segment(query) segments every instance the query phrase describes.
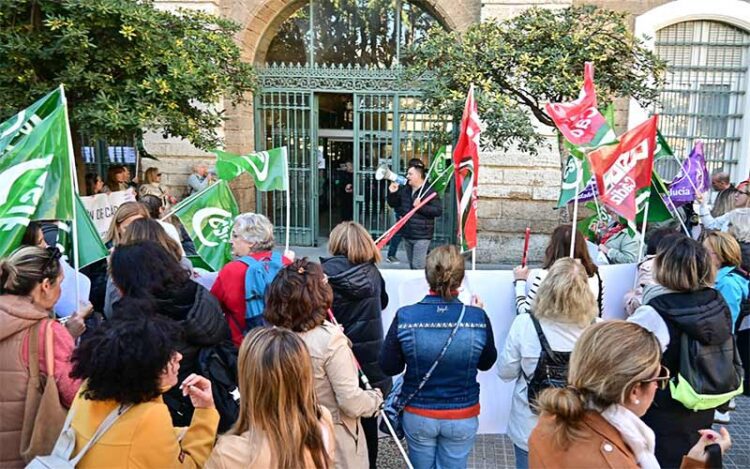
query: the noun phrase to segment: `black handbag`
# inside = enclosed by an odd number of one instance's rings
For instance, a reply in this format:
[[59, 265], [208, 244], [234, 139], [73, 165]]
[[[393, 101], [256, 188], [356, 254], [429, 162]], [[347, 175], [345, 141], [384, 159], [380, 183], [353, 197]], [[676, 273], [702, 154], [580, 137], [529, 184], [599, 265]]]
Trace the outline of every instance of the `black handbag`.
[[[443, 357], [453, 340], [459, 328], [464, 316], [466, 307], [463, 305], [460, 315], [447, 340], [440, 353], [418, 385], [416, 390], [411, 393], [406, 399], [401, 399], [401, 391], [403, 383], [403, 374], [399, 375], [394, 382], [393, 388], [384, 402], [383, 413], [383, 418], [388, 419], [397, 438], [404, 439], [403, 422], [403, 411], [410, 401], [414, 398], [427, 382]], [[390, 431], [386, 423], [382, 420], [379, 427], [382, 432], [389, 433]]]

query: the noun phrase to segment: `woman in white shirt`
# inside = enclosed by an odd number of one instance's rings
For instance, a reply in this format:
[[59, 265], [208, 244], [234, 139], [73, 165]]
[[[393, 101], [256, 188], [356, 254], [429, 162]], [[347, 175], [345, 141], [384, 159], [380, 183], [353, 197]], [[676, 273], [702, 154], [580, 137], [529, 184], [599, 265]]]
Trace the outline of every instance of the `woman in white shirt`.
[[725, 232], [727, 231], [730, 224], [736, 213], [750, 210], [750, 181], [745, 181], [737, 185], [737, 189], [734, 195], [734, 209], [718, 217], [713, 217], [707, 204], [708, 202], [707, 198], [702, 195], [697, 195], [696, 200], [700, 203], [699, 210], [701, 221], [705, 229], [719, 230]]
[[537, 320], [551, 349], [556, 352], [570, 352], [585, 329], [597, 319], [598, 310], [595, 297], [591, 290], [586, 269], [579, 260], [566, 257], [556, 261], [546, 273], [546, 278], [541, 284], [536, 296], [531, 305], [531, 314], [521, 314], [516, 317], [510, 328], [503, 351], [498, 361], [498, 371], [500, 378], [506, 381], [515, 381], [508, 434], [513, 442], [516, 456], [516, 468], [528, 468], [528, 439], [539, 418], [531, 409], [528, 399], [528, 383], [533, 377], [542, 351], [542, 347], [533, 321]]
[[[528, 313], [532, 303], [542, 282], [548, 274], [548, 269], [559, 259], [569, 257], [571, 240], [571, 225], [565, 225], [557, 226], [552, 233], [549, 244], [546, 249], [544, 261], [541, 269], [535, 269], [530, 272], [528, 267], [517, 266], [514, 270], [514, 282], [516, 294], [516, 306], [517, 314]], [[589, 286], [596, 300], [600, 316], [603, 309], [603, 284], [596, 264], [591, 260], [585, 240], [580, 231], [576, 230], [576, 241], [574, 251], [574, 257], [581, 262], [586, 272]]]

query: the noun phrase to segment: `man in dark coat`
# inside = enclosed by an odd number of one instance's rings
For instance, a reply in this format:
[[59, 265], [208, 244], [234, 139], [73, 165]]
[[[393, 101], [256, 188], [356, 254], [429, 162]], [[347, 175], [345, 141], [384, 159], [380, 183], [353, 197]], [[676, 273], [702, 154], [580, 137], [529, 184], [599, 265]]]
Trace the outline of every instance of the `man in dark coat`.
[[[437, 195], [428, 203], [416, 212], [400, 230], [405, 246], [411, 269], [424, 269], [429, 248], [434, 233], [435, 219], [442, 214], [442, 207], [440, 199]], [[395, 183], [390, 183], [387, 203], [399, 213], [406, 214], [421, 202], [425, 198], [436, 191], [426, 187], [425, 172], [425, 166], [410, 165], [407, 172], [407, 185], [402, 187]]]

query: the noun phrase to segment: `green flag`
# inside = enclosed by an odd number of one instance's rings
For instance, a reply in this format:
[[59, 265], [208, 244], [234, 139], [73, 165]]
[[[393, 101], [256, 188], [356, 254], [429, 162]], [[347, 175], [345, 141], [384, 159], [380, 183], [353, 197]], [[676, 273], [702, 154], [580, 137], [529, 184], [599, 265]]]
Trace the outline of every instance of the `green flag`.
[[202, 191], [184, 200], [174, 207], [172, 211], [181, 221], [195, 245], [199, 256], [213, 269], [217, 271], [231, 259], [230, 238], [234, 218], [238, 215], [239, 209], [226, 180], [221, 180]]
[[673, 157], [673, 152], [667, 141], [657, 129], [656, 149], [655, 147], [654, 160], [655, 161], [669, 157]]
[[245, 155], [238, 155], [218, 150], [213, 150], [217, 157], [217, 175], [219, 179], [230, 180], [235, 178], [245, 171], [249, 172], [255, 181], [256, 188], [261, 191], [288, 190], [288, 159], [286, 146], [264, 151], [252, 153]]
[[598, 244], [601, 235], [611, 221], [611, 218], [603, 205], [598, 205], [593, 202], [586, 202], [584, 206], [595, 213], [591, 216], [583, 219], [578, 222], [577, 225], [578, 230], [583, 234], [586, 239], [596, 244]]
[[[85, 207], [77, 194], [75, 197], [76, 204], [77, 246], [78, 264], [80, 268], [87, 266], [107, 257], [109, 253], [102, 241]], [[67, 253], [71, 252], [72, 243], [71, 224], [59, 222], [58, 225], [58, 244], [62, 252]]]
[[436, 192], [442, 196], [453, 178], [454, 167], [449, 155], [446, 154], [446, 146], [442, 146], [435, 155], [429, 169], [427, 177], [428, 183]]
[[[669, 192], [664, 183], [656, 172], [652, 172], [651, 185], [649, 197], [649, 203], [648, 222], [660, 222], [669, 220], [674, 217], [665, 201], [665, 198]], [[636, 222], [639, 226], [642, 223], [645, 205], [639, 204], [639, 211], [636, 217]]]
[[73, 209], [73, 190], [71, 178], [71, 162], [69, 130], [62, 86], [0, 125], [0, 256], [5, 256], [17, 246], [30, 220], [71, 220]]

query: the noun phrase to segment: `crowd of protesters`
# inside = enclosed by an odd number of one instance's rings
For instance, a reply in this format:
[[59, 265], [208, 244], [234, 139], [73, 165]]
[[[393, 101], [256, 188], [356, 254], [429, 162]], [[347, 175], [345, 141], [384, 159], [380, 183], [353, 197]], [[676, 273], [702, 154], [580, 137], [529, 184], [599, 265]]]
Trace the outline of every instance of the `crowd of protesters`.
[[[137, 190], [139, 201], [120, 204], [105, 239], [110, 256], [87, 270], [92, 286], [90, 300], [60, 315], [58, 307], [69, 267], [40, 224], [30, 223], [21, 247], [0, 261], [0, 467], [11, 467], [167, 467], [376, 468], [379, 431], [402, 430], [414, 468], [465, 468], [478, 431], [480, 413], [478, 372], [492, 370], [498, 379], [514, 383], [508, 433], [514, 445], [516, 467], [711, 467], [732, 444], [727, 430], [712, 431], [713, 422], [727, 422], [735, 401], [729, 398], [705, 408], [688, 408], [674, 388], [684, 377], [684, 362], [694, 360], [716, 373], [696, 378], [737, 395], [744, 378], [744, 393], [748, 395], [750, 316], [750, 195], [747, 182], [724, 187], [724, 174], [715, 175], [714, 187], [720, 191], [712, 210], [707, 197], [696, 200], [704, 230], [696, 240], [676, 227], [651, 227], [644, 242], [614, 218], [590, 250], [580, 232], [565, 224], [553, 230], [541, 269], [515, 268], [516, 316], [506, 337], [497, 345], [491, 321], [479, 296], [461, 302], [466, 260], [455, 245], [430, 248], [417, 229], [404, 235], [412, 260], [425, 254], [424, 273], [430, 291], [416, 304], [400, 306], [386, 332], [381, 316], [390, 301], [378, 266], [382, 256], [365, 227], [347, 220], [334, 228], [329, 241], [330, 256], [315, 261], [276, 251], [272, 223], [262, 214], [246, 213], [235, 218], [230, 240], [233, 258], [205, 285], [187, 257], [195, 250], [181, 227], [160, 219], [174, 199], [160, 184], [160, 172], [152, 167]], [[635, 287], [621, 300], [628, 320], [602, 319], [604, 287], [597, 264], [639, 262]], [[125, 167], [114, 167], [106, 178], [86, 178], [91, 193], [128, 189], [133, 183]], [[414, 205], [415, 190], [423, 185], [424, 168], [410, 167], [409, 190], [392, 190], [388, 201], [403, 211]], [[189, 187], [199, 192], [210, 177], [204, 165], [197, 165]], [[715, 348], [701, 356], [689, 355], [692, 342]], [[390, 428], [379, 424], [388, 408]]]

